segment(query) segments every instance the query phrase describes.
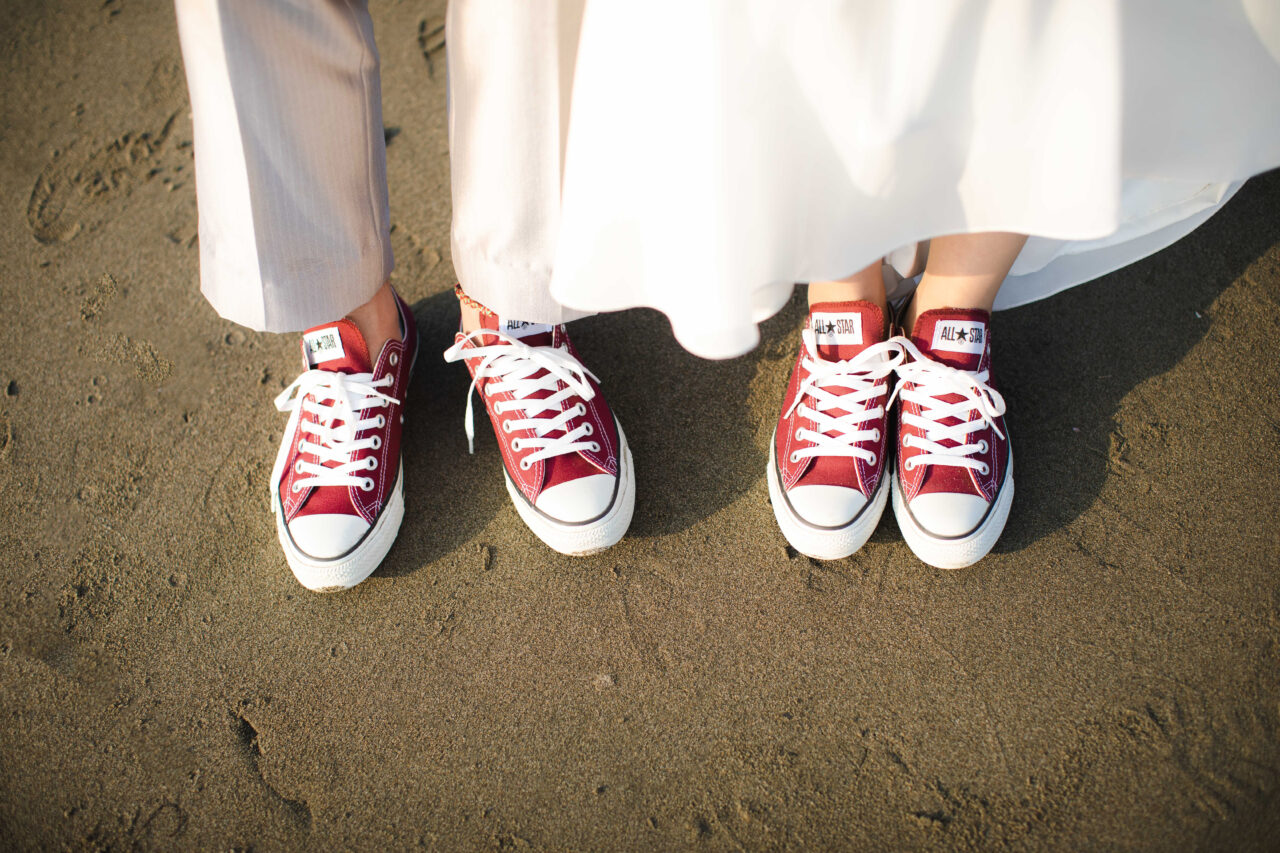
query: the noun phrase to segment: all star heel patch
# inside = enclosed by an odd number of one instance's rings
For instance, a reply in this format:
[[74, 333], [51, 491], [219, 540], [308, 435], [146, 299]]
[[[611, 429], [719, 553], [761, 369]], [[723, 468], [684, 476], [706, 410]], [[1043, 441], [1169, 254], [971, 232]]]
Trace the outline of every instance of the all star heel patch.
[[986, 335], [986, 324], [980, 321], [954, 320], [939, 319], [934, 326], [931, 349], [958, 353], [981, 354], [984, 350]]
[[499, 324], [498, 331], [502, 332], [513, 338], [519, 339], [540, 334], [551, 334], [553, 330], [551, 325], [519, 320], [502, 319]]
[[811, 314], [810, 325], [816, 346], [862, 345], [864, 339], [862, 324], [862, 316], [858, 313], [838, 313], [816, 312]]
[[303, 336], [309, 363], [313, 367], [329, 361], [345, 357], [345, 352], [341, 338], [339, 329], [335, 327], [329, 327], [308, 332]]

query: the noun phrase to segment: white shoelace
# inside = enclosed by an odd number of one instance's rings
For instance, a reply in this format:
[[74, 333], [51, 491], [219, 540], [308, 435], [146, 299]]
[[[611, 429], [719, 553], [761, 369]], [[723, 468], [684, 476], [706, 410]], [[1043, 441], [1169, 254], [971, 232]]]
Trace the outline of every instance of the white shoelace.
[[[482, 378], [495, 378], [499, 380], [487, 384], [482, 391], [486, 396], [510, 392], [514, 399], [495, 403], [495, 413], [519, 412], [524, 416], [503, 421], [504, 432], [532, 429], [535, 437], [514, 438], [510, 445], [514, 451], [534, 450], [519, 461], [523, 471], [538, 461], [582, 450], [600, 451], [598, 442], [585, 440], [593, 434], [593, 425], [588, 422], [569, 429], [572, 419], [587, 414], [583, 402], [566, 409], [562, 406], [571, 399], [590, 400], [596, 393], [587, 378], [599, 380], [564, 348], [532, 347], [502, 332], [480, 328], [467, 334], [444, 353], [445, 362], [479, 359], [468, 394], [464, 424], [470, 453], [474, 453], [473, 393]], [[464, 344], [485, 335], [496, 337], [500, 342], [488, 345], [464, 348]], [[531, 395], [540, 391], [551, 392], [547, 397], [535, 398]]]
[[[867, 441], [878, 441], [881, 437], [879, 428], [866, 429], [861, 425], [884, 416], [885, 404], [863, 409], [864, 404], [887, 391], [876, 384], [891, 374], [903, 361], [904, 356], [898, 338], [869, 346], [851, 360], [826, 361], [812, 357], [816, 349], [812, 330], [803, 331], [804, 346], [801, 367], [805, 372], [794, 401], [784, 416], [789, 417], [798, 410], [800, 415], [813, 421], [818, 429], [798, 428], [795, 435], [796, 440], [810, 442], [809, 446], [797, 449], [791, 455], [792, 463], [814, 456], [832, 456], [858, 458], [874, 466], [877, 461], [876, 453], [860, 445]], [[846, 413], [837, 417], [827, 413], [833, 410], [842, 410]], [[848, 389], [838, 395], [829, 388]], [[816, 405], [807, 404], [811, 398]]]
[[[909, 433], [903, 440], [903, 446], [916, 447], [924, 452], [907, 459], [903, 466], [908, 470], [924, 465], [940, 465], [973, 469], [983, 476], [990, 472], [987, 464], [971, 457], [976, 453], [985, 453], [988, 449], [986, 440], [972, 442], [970, 438], [973, 432], [989, 427], [1001, 438], [1005, 438], [995, 421], [1005, 413], [1006, 407], [1002, 396], [987, 384], [989, 371], [965, 371], [928, 359], [909, 339], [899, 338], [907, 359], [897, 370], [901, 382], [893, 394], [922, 407], [919, 415], [903, 412], [902, 423], [923, 430], [924, 438]], [[943, 403], [940, 398], [949, 394], [959, 395], [962, 399], [954, 403]], [[942, 420], [955, 417], [959, 422], [951, 426], [942, 425]], [[905, 383], [910, 383], [915, 387], [908, 390]], [[955, 442], [951, 447], [942, 442]]]
[[[372, 409], [383, 409], [401, 402], [379, 390], [394, 383], [394, 378], [389, 375], [375, 381], [372, 373], [346, 374], [312, 369], [303, 373], [274, 400], [277, 410], [291, 412], [285, 435], [292, 436], [295, 429], [301, 429], [305, 437], [299, 442], [299, 453], [317, 456], [321, 464], [299, 458], [294, 467], [295, 474], [302, 475], [291, 487], [295, 493], [310, 486], [357, 486], [368, 493], [375, 485], [374, 480], [358, 472], [376, 470], [378, 464], [375, 455], [356, 462], [353, 455], [364, 449], [380, 449], [382, 442], [378, 435], [357, 439], [357, 433], [370, 428], [381, 428], [386, 422], [385, 415], [379, 412], [376, 417], [366, 417], [362, 414]], [[272, 476], [273, 491], [278, 491], [290, 448], [286, 441], [280, 449]], [[304, 412], [316, 416], [316, 422], [301, 419]]]

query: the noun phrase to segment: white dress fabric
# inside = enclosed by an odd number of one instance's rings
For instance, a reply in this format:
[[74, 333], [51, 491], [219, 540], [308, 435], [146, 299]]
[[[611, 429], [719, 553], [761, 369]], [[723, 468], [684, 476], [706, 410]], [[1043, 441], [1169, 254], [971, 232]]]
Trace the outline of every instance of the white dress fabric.
[[559, 228], [561, 172], [578, 33], [585, 0], [539, 0], [513, 3], [508, 0], [451, 0], [446, 23], [449, 89], [449, 135], [452, 199], [451, 246], [455, 271], [467, 294], [503, 315], [541, 323], [557, 323], [583, 316], [560, 305], [549, 294]]
[[1178, 239], [1213, 214], [1247, 177], [1280, 164], [1280, 3], [1275, 0], [908, 0], [790, 3], [767, 0], [652, 0], [644, 3], [589, 3], [579, 33], [562, 179], [559, 235], [550, 294], [568, 308], [598, 312], [646, 305], [667, 313], [679, 342], [696, 354], [717, 359], [742, 354], [759, 340], [755, 325], [785, 305], [795, 282], [847, 276], [881, 257], [899, 257], [918, 241], [939, 235], [997, 230], [1031, 234], [995, 306], [1022, 305], [1130, 263]]

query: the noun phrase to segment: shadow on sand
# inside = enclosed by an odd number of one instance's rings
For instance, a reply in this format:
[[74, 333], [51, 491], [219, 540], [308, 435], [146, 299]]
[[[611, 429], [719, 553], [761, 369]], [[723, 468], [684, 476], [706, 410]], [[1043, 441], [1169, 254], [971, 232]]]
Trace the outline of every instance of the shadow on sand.
[[[996, 321], [998, 380], [1007, 399], [1015, 452], [1018, 496], [997, 552], [1015, 552], [1072, 521], [1096, 500], [1107, 474], [1109, 443], [1119, 402], [1137, 385], [1174, 367], [1203, 337], [1209, 328], [1208, 307], [1243, 271], [1280, 238], [1280, 171], [1257, 177], [1192, 236], [1139, 263], [1046, 300], [999, 314]], [[629, 538], [642, 539], [684, 531], [736, 500], [763, 478], [767, 455], [750, 415], [749, 396], [763, 360], [770, 360], [767, 393], [780, 401], [793, 354], [794, 333], [805, 313], [802, 289], [785, 308], [762, 326], [758, 348], [740, 358], [718, 363], [691, 356], [673, 339], [666, 317], [653, 310], [637, 310], [596, 316], [575, 322], [572, 333], [587, 366], [602, 378], [605, 391], [628, 436], [637, 470], [637, 504]], [[461, 365], [445, 365], [439, 354], [451, 343], [456, 317], [454, 298], [448, 291], [415, 304], [422, 343], [411, 392], [421, 401], [406, 428], [407, 509], [399, 543], [381, 573], [394, 576], [431, 562], [472, 538], [506, 502], [495, 441], [479, 410], [475, 456], [468, 456], [461, 422], [469, 378]], [[871, 541], [898, 541], [901, 537], [889, 512]], [[761, 523], [772, 525], [772, 518], [762, 512]], [[772, 526], [754, 533], [773, 536]]]
[[1216, 215], [1187, 238], [1138, 263], [1038, 303], [1000, 313], [997, 320], [999, 380], [1008, 400], [1010, 425], [1015, 447], [1017, 495], [1005, 534], [995, 550], [1016, 552], [1074, 520], [1097, 499], [1108, 473], [1115, 416], [1124, 397], [1142, 382], [1171, 370], [1203, 339], [1210, 326], [1209, 307], [1247, 268], [1280, 239], [1280, 171], [1254, 178]]

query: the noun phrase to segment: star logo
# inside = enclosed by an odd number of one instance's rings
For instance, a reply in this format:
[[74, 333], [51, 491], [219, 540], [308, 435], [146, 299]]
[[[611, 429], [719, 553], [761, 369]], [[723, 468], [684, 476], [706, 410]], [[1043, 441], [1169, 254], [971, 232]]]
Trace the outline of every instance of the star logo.
[[969, 338], [967, 336], [968, 334], [966, 330], [961, 329], [956, 333], [957, 341], [965, 341]]
[[830, 334], [834, 332], [836, 326], [831, 322], [827, 322], [824, 330], [826, 334]]

